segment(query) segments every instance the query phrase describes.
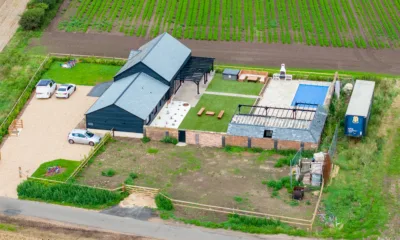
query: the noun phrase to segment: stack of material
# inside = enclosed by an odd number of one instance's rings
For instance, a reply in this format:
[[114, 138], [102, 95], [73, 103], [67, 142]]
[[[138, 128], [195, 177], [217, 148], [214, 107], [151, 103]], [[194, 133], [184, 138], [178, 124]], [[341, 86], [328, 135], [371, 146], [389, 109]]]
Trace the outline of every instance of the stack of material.
[[311, 163], [311, 171], [310, 171], [312, 175], [311, 178], [311, 185], [314, 186], [320, 186], [322, 181], [321, 182], [322, 177], [323, 167], [323, 162], [318, 162], [316, 161]]
[[308, 185], [312, 184], [311, 183], [311, 174], [310, 173], [306, 173], [305, 175], [304, 173], [303, 182], [302, 180], [303, 184]]
[[320, 153], [314, 153], [313, 157], [314, 157], [315, 162], [318, 162], [323, 163], [325, 159], [325, 156], [323, 152], [318, 152]]

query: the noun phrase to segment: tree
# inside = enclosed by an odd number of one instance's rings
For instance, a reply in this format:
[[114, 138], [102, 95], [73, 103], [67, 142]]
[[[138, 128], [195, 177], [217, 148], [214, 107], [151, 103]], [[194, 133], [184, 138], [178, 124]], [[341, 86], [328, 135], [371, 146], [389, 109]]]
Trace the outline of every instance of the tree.
[[20, 19], [19, 23], [24, 30], [34, 30], [40, 28], [42, 25], [45, 12], [45, 10], [41, 8], [36, 8], [32, 9], [29, 9], [24, 12]]

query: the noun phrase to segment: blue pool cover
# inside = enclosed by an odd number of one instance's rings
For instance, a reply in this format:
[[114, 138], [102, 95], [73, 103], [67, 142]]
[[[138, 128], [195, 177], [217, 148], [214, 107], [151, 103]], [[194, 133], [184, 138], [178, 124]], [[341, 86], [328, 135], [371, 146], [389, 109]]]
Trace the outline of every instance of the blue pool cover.
[[[326, 95], [328, 90], [328, 86], [309, 85], [307, 84], [300, 84], [298, 87], [296, 94], [292, 102], [292, 106], [295, 106], [297, 102], [298, 103], [303, 103], [314, 104], [323, 105], [325, 100]], [[309, 107], [317, 107], [315, 106], [303, 105], [299, 104], [298, 106]]]

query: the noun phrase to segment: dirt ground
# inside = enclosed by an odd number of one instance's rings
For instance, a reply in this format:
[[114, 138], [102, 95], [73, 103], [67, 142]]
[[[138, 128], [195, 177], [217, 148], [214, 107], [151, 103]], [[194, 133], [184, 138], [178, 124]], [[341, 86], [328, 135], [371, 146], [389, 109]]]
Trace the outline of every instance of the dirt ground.
[[[79, 183], [103, 187], [114, 188], [122, 184], [131, 172], [139, 174], [138, 178], [134, 180], [135, 185], [160, 188], [164, 190], [176, 199], [214, 205], [288, 216], [299, 217], [310, 219], [317, 199], [312, 193], [307, 193], [304, 201], [300, 202], [300, 206], [289, 206], [290, 196], [285, 189], [280, 190], [279, 197], [271, 197], [271, 190], [262, 184], [262, 180], [279, 179], [284, 176], [288, 176], [289, 168], [274, 168], [275, 161], [282, 156], [269, 153], [227, 153], [223, 149], [211, 148], [198, 148], [194, 146], [180, 147], [155, 141], [144, 144], [138, 139], [119, 138], [115, 141], [109, 143], [106, 148], [82, 174], [78, 179]], [[116, 171], [116, 175], [109, 177], [102, 176], [101, 172], [111, 168]], [[305, 204], [310, 200], [310, 205]], [[147, 152], [158, 152], [153, 154]]]
[[47, 239], [70, 240], [76, 239], [87, 240], [107, 239], [108, 240], [151, 240], [148, 238], [140, 237], [109, 232], [103, 232], [87, 228], [81, 228], [73, 225], [42, 221], [38, 219], [18, 217], [11, 217], [0, 215], [0, 224], [7, 224], [16, 228], [16, 231], [8, 231], [0, 230], [0, 240], [42, 240]]
[[18, 27], [18, 23], [20, 16], [23, 12], [29, 0], [0, 0], [0, 52], [2, 51], [16, 31]]
[[[19, 118], [23, 120], [23, 128], [19, 136], [11, 136], [6, 139], [1, 147], [0, 174], [0, 183], [7, 183], [0, 186], [0, 196], [17, 198], [16, 187], [21, 181], [32, 174], [42, 163], [56, 159], [81, 160], [83, 156], [88, 154], [91, 147], [87, 145], [69, 144], [67, 140], [68, 133], [81, 121], [88, 108], [95, 102], [97, 98], [86, 96], [92, 87], [78, 86], [76, 92], [68, 99], [56, 99], [54, 95], [51, 99], [39, 99], [33, 98], [26, 104], [22, 114]], [[22, 168], [23, 179], [19, 177], [19, 172], [18, 167]]]

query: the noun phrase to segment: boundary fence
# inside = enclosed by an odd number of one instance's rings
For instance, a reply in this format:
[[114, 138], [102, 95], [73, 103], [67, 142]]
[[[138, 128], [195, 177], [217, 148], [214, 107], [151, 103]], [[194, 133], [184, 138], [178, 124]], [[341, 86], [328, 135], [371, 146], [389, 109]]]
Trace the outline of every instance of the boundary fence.
[[[323, 181], [322, 186], [317, 203], [312, 217], [310, 220], [270, 214], [243, 210], [209, 205], [179, 200], [170, 198], [161, 193], [165, 197], [169, 199], [177, 206], [215, 212], [229, 214], [234, 214], [234, 213], [247, 216], [263, 218], [271, 218], [279, 220], [282, 222], [294, 225], [299, 225], [307, 227], [311, 231], [316, 217], [321, 200], [323, 189], [325, 184]], [[39, 72], [43, 69], [44, 65], [53, 57], [71, 57], [94, 58], [126, 61], [126, 58], [120, 58], [100, 56], [90, 55], [64, 54], [60, 53], [49, 53], [40, 65], [13, 106], [9, 113], [0, 125], [1, 130], [9, 120], [18, 105], [21, 101]], [[28, 177], [28, 180], [42, 181], [54, 183], [65, 184], [72, 178], [76, 176], [88, 163], [91, 158], [93, 158], [98, 151], [111, 137], [111, 133], [108, 133], [94, 149], [93, 148], [87, 157], [85, 156], [82, 162], [68, 178], [65, 182], [46, 179], [42, 178]], [[160, 189], [133, 185], [126, 185], [124, 184], [120, 187], [113, 189], [102, 188], [77, 184], [73, 184], [97, 189], [112, 191], [128, 191], [131, 193], [142, 193], [154, 196], [160, 193]], [[327, 74], [310, 72], [306, 72], [299, 71], [299, 73], [321, 75], [329, 75]], [[336, 151], [336, 145], [331, 145], [332, 150]], [[226, 67], [226, 65], [216, 65], [216, 67]], [[337, 138], [337, 128], [335, 132], [336, 140]]]

